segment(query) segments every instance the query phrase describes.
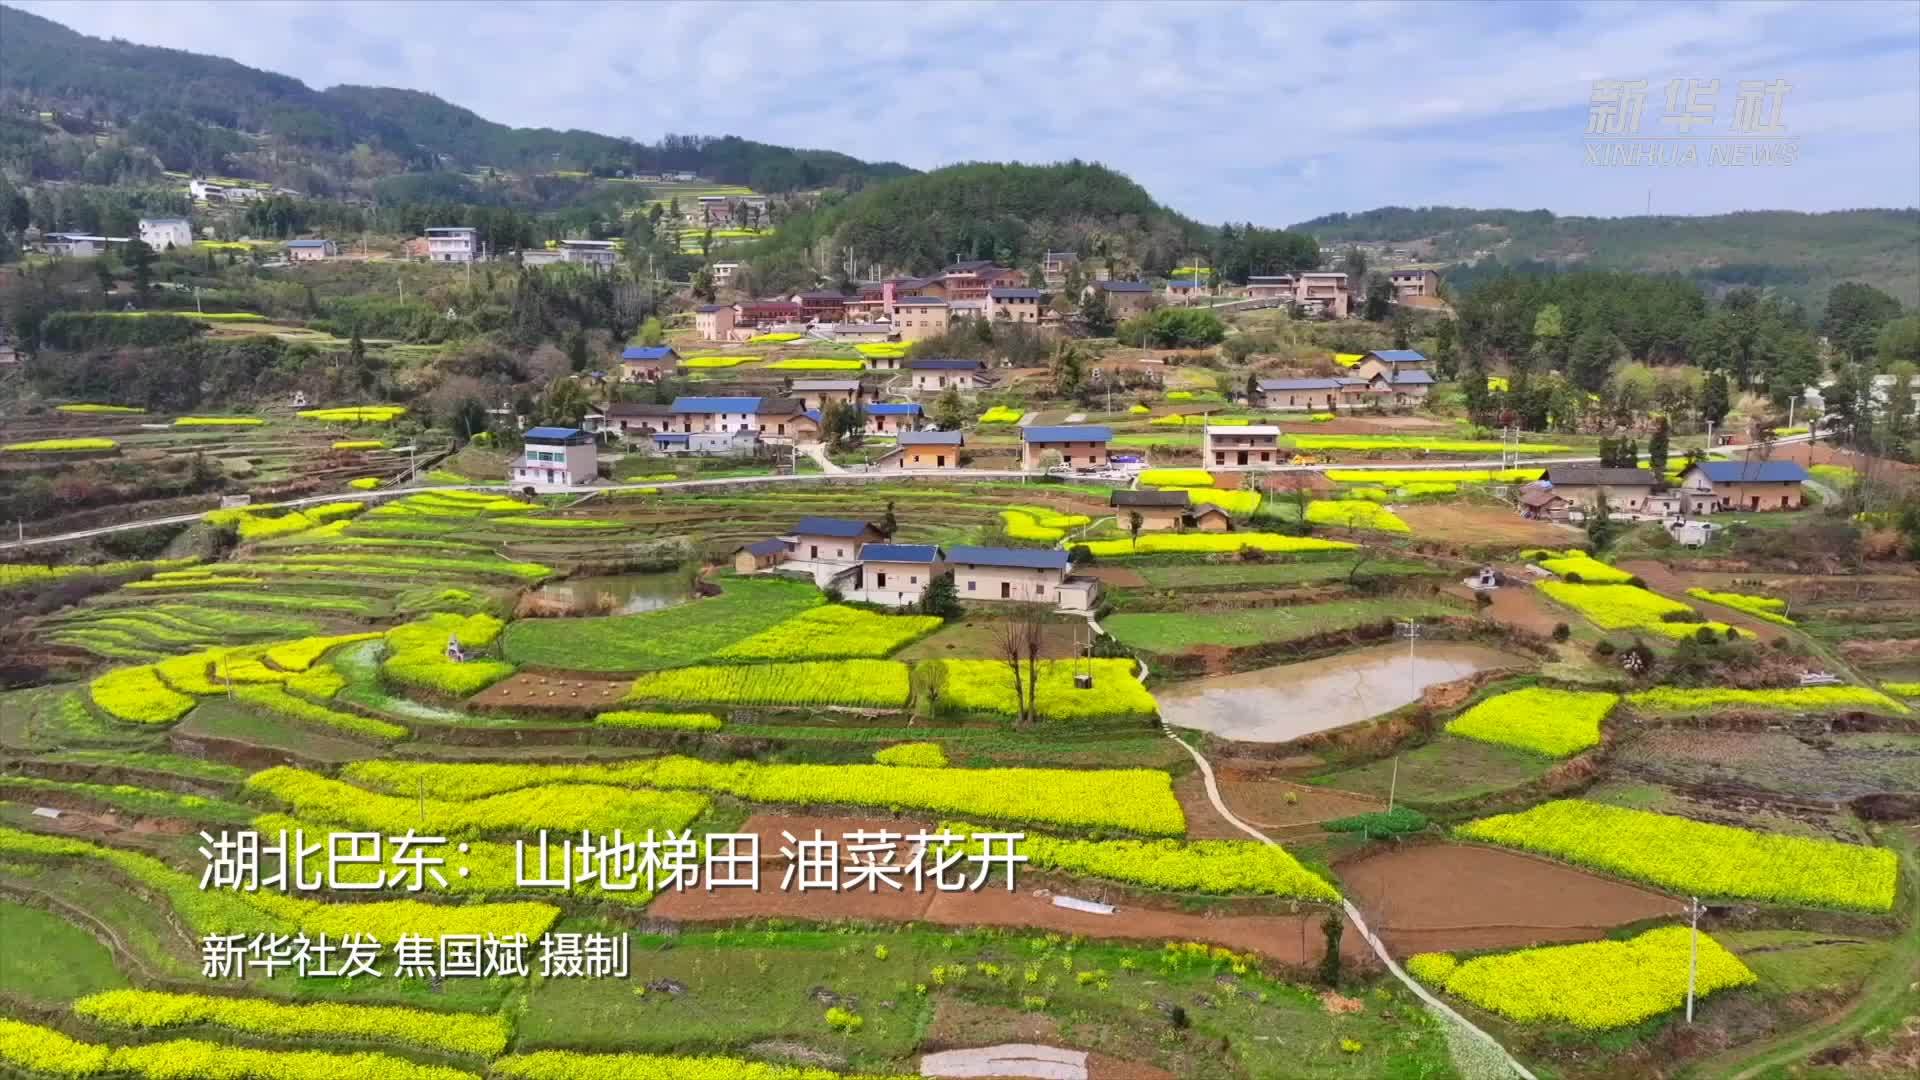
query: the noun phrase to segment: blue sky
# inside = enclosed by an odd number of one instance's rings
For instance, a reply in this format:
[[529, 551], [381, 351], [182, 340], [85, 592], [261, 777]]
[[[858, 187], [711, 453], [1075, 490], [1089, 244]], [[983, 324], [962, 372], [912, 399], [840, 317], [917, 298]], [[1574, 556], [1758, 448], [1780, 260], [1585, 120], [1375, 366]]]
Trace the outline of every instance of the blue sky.
[[[730, 134], [930, 168], [963, 160], [1098, 160], [1132, 175], [1163, 202], [1207, 222], [1249, 220], [1270, 225], [1389, 204], [1502, 206], [1610, 216], [1654, 211], [1689, 215], [1748, 209], [1818, 210], [1920, 204], [1920, 2], [1567, 3], [1076, 3], [754, 4], [439, 2], [12, 0], [85, 33], [222, 55], [322, 87], [342, 83], [400, 86], [431, 92], [493, 120], [524, 126], [575, 127], [651, 140], [665, 133]], [[1659, 135], [1669, 79], [1719, 79], [1714, 134], [1729, 134], [1739, 82], [1786, 80], [1780, 119], [1799, 147], [1792, 166], [1607, 168], [1587, 165], [1583, 146], [1595, 79], [1648, 80], [1641, 134]]]

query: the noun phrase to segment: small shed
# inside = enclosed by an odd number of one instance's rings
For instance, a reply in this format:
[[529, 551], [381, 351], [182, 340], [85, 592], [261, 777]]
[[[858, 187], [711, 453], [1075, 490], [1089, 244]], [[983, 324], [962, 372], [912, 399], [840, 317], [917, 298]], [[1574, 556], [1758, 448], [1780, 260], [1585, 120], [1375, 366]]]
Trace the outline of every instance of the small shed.
[[774, 568], [788, 552], [788, 545], [779, 539], [770, 538], [740, 547], [734, 553], [734, 566], [736, 573], [745, 574], [760, 572]]

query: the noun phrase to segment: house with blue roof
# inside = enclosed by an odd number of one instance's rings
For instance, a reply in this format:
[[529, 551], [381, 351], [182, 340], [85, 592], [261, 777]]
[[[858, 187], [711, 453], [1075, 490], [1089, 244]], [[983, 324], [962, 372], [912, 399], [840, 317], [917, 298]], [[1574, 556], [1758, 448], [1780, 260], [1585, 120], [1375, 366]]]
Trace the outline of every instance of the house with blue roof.
[[1093, 610], [1098, 594], [1098, 582], [1073, 575], [1067, 552], [1059, 548], [1037, 549], [1000, 547], [954, 546], [946, 550], [946, 564], [954, 573], [956, 591], [961, 601], [1038, 603], [1076, 612]]
[[675, 350], [668, 346], [630, 346], [623, 351], [621, 359], [622, 380], [629, 382], [656, 382], [677, 370], [681, 359]]
[[1035, 323], [1039, 322], [1043, 313], [1043, 293], [1036, 288], [991, 288], [986, 295], [986, 316], [997, 321]]
[[1390, 349], [1373, 351], [1365, 354], [1352, 370], [1352, 376], [1362, 379], [1369, 379], [1376, 374], [1391, 376], [1396, 372], [1428, 369], [1428, 359], [1422, 354], [1413, 350]]
[[525, 451], [510, 466], [511, 481], [515, 486], [530, 488], [536, 492], [563, 490], [569, 487], [592, 483], [598, 476], [597, 443], [594, 434], [577, 428], [553, 426], [536, 426], [524, 432]]
[[859, 554], [860, 565], [855, 577], [853, 589], [846, 594], [850, 599], [899, 607], [908, 606], [919, 603], [932, 579], [944, 570], [944, 553], [938, 545], [923, 544], [868, 543], [862, 545]]
[[924, 421], [923, 407], [917, 403], [877, 402], [865, 406], [865, 433], [871, 435], [897, 435], [903, 432], [917, 431]]
[[1702, 461], [1689, 464], [1680, 474], [1680, 489], [1687, 502], [1687, 512], [1694, 515], [1715, 511], [1766, 511], [1796, 509], [1804, 505], [1803, 484], [1808, 478], [1808, 472], [1797, 462], [1741, 459], [1730, 461]]
[[1113, 436], [1112, 428], [1098, 425], [1058, 426], [1031, 425], [1021, 429], [1023, 446], [1022, 453], [1022, 468], [1029, 471], [1040, 469], [1050, 453], [1058, 455], [1061, 465], [1076, 469], [1100, 469], [1108, 465], [1108, 448]]

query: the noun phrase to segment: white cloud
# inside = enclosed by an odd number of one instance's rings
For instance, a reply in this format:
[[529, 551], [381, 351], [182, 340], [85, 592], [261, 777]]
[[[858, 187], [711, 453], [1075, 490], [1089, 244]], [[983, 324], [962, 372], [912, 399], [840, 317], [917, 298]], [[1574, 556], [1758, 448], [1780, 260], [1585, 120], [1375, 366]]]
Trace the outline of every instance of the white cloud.
[[[1657, 209], [1680, 212], [1914, 204], [1920, 194], [1920, 6], [1828, 2], [1545, 6], [1517, 4], [765, 4], [393, 3], [18, 0], [22, 6], [89, 33], [228, 56], [323, 87], [344, 82], [424, 89], [500, 122], [655, 138], [666, 132], [730, 134], [930, 168], [959, 160], [1099, 160], [1127, 172], [1163, 201], [1204, 220], [1247, 219], [1276, 225], [1330, 211], [1442, 202], [1549, 208], [1566, 213], [1637, 213], [1653, 184]], [[1740, 78], [1792, 80], [1785, 119], [1805, 139], [1799, 165], [1733, 174], [1657, 176], [1583, 167], [1581, 143], [1592, 79], [1648, 78], [1648, 131], [1656, 130], [1667, 78], [1720, 77], [1724, 117]]]

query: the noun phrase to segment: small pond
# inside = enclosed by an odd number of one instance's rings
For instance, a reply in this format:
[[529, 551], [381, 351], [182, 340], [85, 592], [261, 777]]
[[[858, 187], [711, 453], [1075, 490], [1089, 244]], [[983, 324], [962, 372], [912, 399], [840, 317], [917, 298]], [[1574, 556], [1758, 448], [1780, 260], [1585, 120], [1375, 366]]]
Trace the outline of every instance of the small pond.
[[1161, 714], [1168, 724], [1204, 730], [1235, 741], [1279, 743], [1364, 721], [1415, 701], [1427, 686], [1459, 679], [1486, 669], [1533, 666], [1530, 660], [1484, 646], [1451, 642], [1422, 643], [1416, 645], [1411, 662], [1405, 644], [1382, 645], [1309, 661], [1175, 684], [1156, 694]]
[[[685, 603], [690, 599], [685, 575], [677, 571], [637, 573], [608, 576], [576, 577], [544, 585], [535, 591], [538, 595], [573, 604], [581, 614], [632, 614], [663, 609]], [[611, 607], [603, 610], [594, 606], [595, 597], [611, 597]]]

